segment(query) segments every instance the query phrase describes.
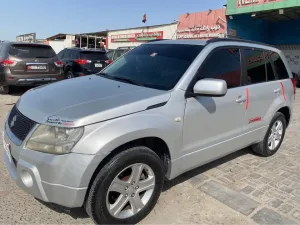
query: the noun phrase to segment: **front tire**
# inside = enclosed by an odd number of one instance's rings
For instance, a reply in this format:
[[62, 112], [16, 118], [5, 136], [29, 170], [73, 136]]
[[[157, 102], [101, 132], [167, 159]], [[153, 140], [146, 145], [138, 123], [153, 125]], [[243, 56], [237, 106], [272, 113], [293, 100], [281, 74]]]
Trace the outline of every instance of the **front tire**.
[[273, 155], [277, 152], [281, 145], [284, 138], [285, 133], [286, 129], [286, 121], [285, 117], [282, 113], [278, 112], [277, 112], [273, 118], [270, 124], [266, 134], [263, 141], [252, 146], [253, 151], [265, 157], [268, 157]]
[[135, 224], [147, 216], [151, 211], [155, 205], [160, 195], [163, 186], [164, 178], [164, 171], [161, 159], [150, 149], [144, 146], [140, 146], [127, 149], [113, 157], [100, 171], [93, 182], [86, 201], [86, 210], [89, 216], [93, 219], [96, 224]]

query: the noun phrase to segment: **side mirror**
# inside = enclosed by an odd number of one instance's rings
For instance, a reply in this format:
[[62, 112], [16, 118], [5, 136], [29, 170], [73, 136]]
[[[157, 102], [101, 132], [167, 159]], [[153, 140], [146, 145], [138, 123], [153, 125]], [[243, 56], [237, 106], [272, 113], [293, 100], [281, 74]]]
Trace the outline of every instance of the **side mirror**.
[[193, 89], [194, 95], [198, 96], [200, 95], [204, 96], [219, 97], [225, 96], [227, 92], [227, 84], [224, 80], [216, 79], [204, 79], [200, 80], [195, 84]]

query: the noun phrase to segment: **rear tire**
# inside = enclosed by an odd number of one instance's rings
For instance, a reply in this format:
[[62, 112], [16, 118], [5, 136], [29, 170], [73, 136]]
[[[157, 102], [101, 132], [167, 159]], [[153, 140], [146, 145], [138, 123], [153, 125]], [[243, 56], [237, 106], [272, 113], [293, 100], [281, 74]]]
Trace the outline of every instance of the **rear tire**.
[[70, 69], [68, 72], [67, 70], [66, 77], [65, 75], [66, 79], [70, 79], [74, 78], [74, 75], [72, 71]]
[[[161, 159], [150, 149], [143, 146], [130, 148], [113, 157], [100, 171], [93, 182], [85, 204], [86, 211], [96, 224], [135, 224], [147, 216], [155, 205], [160, 195], [163, 186], [164, 178], [164, 171]], [[134, 177], [138, 177], [138, 179], [134, 179]]]
[[9, 86], [1, 85], [0, 86], [0, 94], [4, 95], [9, 94], [10, 88]]
[[[284, 138], [285, 133], [286, 129], [286, 121], [285, 117], [282, 113], [278, 112], [277, 112], [273, 118], [270, 124], [266, 134], [263, 141], [252, 146], [253, 151], [258, 154], [262, 156], [267, 157], [274, 155], [277, 152], [281, 145]], [[276, 130], [276, 127], [282, 127], [279, 130]], [[280, 140], [279, 138], [280, 135]]]

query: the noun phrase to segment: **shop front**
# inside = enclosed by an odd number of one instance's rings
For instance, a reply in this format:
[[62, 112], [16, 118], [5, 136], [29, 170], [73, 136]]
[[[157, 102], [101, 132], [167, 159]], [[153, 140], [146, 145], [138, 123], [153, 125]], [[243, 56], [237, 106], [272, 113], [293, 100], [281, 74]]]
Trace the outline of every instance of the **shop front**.
[[225, 8], [223, 9], [212, 10], [201, 12], [193, 13], [189, 13], [183, 14], [179, 16], [178, 28], [176, 36], [177, 39], [199, 39], [205, 40], [218, 37], [225, 37], [226, 35], [227, 25], [226, 21]]
[[142, 27], [133, 28], [117, 30], [110, 31], [109, 30], [107, 39], [108, 41], [108, 47], [109, 49], [113, 49], [129, 47], [135, 47], [143, 43], [154, 40], [169, 39], [176, 39], [177, 21], [176, 23], [166, 24], [154, 26]]
[[226, 12], [228, 25], [228, 34], [235, 37], [255, 41], [261, 42], [276, 46], [284, 52], [287, 58], [293, 72], [298, 73], [300, 69], [300, 1], [288, 0], [228, 0]]

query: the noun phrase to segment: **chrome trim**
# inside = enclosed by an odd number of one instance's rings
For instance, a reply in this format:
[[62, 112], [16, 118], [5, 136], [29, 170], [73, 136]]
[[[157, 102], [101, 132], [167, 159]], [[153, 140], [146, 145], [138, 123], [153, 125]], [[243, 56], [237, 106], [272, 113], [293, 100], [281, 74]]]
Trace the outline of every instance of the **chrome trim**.
[[26, 63], [26, 65], [48, 65], [48, 63]]
[[18, 82], [34, 81], [54, 81], [58, 79], [54, 78], [38, 78], [30, 79], [32, 78], [28, 79], [19, 79]]

